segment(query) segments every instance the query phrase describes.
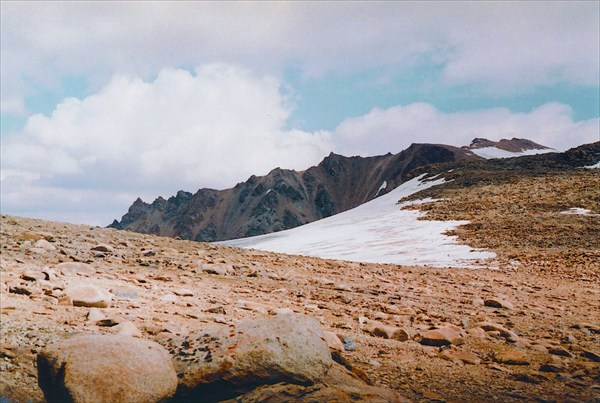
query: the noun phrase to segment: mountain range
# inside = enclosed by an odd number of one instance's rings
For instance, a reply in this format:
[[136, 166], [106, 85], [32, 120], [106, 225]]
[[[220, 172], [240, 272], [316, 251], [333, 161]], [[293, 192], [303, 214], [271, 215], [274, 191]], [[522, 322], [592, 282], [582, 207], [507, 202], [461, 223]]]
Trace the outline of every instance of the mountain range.
[[331, 153], [319, 164], [302, 171], [277, 168], [264, 176], [254, 176], [230, 189], [220, 190], [202, 188], [194, 194], [182, 190], [167, 199], [160, 197], [149, 204], [138, 198], [119, 222], [115, 219], [109, 227], [138, 232], [198, 241], [218, 241], [249, 237], [293, 228], [349, 210], [387, 193], [416, 176], [415, 172], [420, 168], [434, 164], [455, 162], [480, 161], [496, 156], [501, 157], [551, 151], [553, 150], [525, 139], [500, 140], [496, 142], [476, 137], [469, 146], [457, 147], [439, 144], [413, 144], [401, 153], [369, 157], [347, 157]]

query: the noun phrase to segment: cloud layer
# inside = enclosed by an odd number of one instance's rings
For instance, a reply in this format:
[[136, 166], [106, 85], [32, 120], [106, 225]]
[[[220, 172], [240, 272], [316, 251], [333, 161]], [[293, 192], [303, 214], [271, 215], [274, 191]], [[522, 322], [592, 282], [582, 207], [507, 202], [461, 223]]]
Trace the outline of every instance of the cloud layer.
[[1, 24], [2, 58], [2, 113], [18, 114], [26, 111], [24, 100], [33, 90], [31, 83], [47, 88], [60, 85], [60, 78], [69, 75], [85, 75], [97, 91], [115, 71], [149, 79], [165, 66], [195, 66], [216, 62], [239, 64], [262, 74], [277, 74], [287, 65], [299, 66], [307, 76], [375, 68], [395, 71], [412, 68], [427, 60], [442, 66], [442, 81], [448, 85], [479, 84], [493, 92], [520, 91], [533, 85], [550, 85], [564, 82], [579, 85], [598, 85], [600, 62], [598, 43], [600, 4], [592, 1], [540, 2], [157, 2], [2, 2]]
[[290, 89], [272, 75], [253, 75], [247, 69], [225, 64], [201, 66], [192, 72], [182, 69], [162, 69], [152, 81], [131, 75], [116, 75], [96, 93], [83, 99], [68, 98], [62, 101], [50, 116], [36, 115], [30, 117], [22, 132], [2, 138], [2, 212], [103, 225], [121, 216], [136, 197], [141, 196], [148, 202], [158, 195], [169, 196], [181, 189], [194, 192], [201, 187], [226, 188], [246, 179], [252, 174], [265, 174], [276, 166], [301, 170], [317, 163], [332, 150], [347, 155], [370, 155], [401, 151], [413, 142], [429, 142], [465, 145], [474, 137], [502, 138], [523, 137], [560, 149], [598, 140], [599, 120], [573, 122], [570, 106], [560, 104], [546, 104], [528, 113], [513, 113], [503, 108], [445, 114], [429, 104], [417, 103], [385, 109], [374, 109], [366, 115], [346, 120], [331, 132], [306, 132], [286, 128], [292, 107], [286, 94]]

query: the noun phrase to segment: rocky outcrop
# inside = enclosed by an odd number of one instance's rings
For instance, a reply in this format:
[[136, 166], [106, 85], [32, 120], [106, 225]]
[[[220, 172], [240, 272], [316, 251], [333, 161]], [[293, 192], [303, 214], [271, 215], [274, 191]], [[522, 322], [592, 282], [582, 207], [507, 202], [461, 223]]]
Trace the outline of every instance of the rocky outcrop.
[[438, 163], [482, 159], [468, 150], [450, 146], [430, 144], [413, 144], [407, 149], [395, 155], [390, 154], [372, 157], [346, 157], [331, 153], [319, 165], [300, 172], [277, 168], [262, 177], [252, 176], [245, 182], [237, 184], [234, 188], [219, 191], [212, 189], [200, 189], [194, 194], [182, 191], [167, 199], [160, 197], [149, 205], [138, 198], [119, 222], [115, 220], [110, 227], [144, 233], [175, 237], [199, 241], [217, 241], [258, 235], [292, 228], [351, 209], [391, 190], [412, 177], [411, 173], [415, 168]]

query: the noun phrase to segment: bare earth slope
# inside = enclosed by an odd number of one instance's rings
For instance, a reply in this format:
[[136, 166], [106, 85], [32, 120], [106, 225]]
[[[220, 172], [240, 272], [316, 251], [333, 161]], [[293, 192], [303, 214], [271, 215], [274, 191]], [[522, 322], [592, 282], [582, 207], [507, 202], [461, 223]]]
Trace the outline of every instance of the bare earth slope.
[[[0, 300], [1, 304], [0, 397], [19, 400], [43, 401], [37, 382], [35, 356], [44, 345], [76, 334], [113, 333], [116, 327], [100, 325], [132, 322], [146, 339], [155, 340], [170, 350], [175, 364], [182, 359], [175, 340], [211, 325], [234, 323], [244, 318], [260, 318], [281, 307], [316, 317], [324, 327], [357, 346], [340, 354], [358, 375], [414, 401], [600, 401], [600, 299], [598, 170], [572, 170], [523, 177], [495, 176], [479, 171], [483, 179], [461, 187], [459, 172], [448, 185], [423, 192], [446, 200], [423, 207], [433, 219], [469, 219], [472, 223], [456, 230], [463, 241], [473, 246], [489, 248], [503, 259], [497, 269], [439, 269], [333, 261], [230, 248], [114, 230], [2, 216], [1, 231]], [[99, 309], [107, 321], [86, 321], [90, 308], [71, 306], [62, 291], [76, 283], [93, 284], [112, 293], [112, 307]], [[589, 209], [589, 215], [560, 214], [573, 207]], [[408, 337], [384, 338], [400, 330]], [[302, 401], [302, 392], [288, 398]], [[80, 262], [75, 268], [60, 262]]]

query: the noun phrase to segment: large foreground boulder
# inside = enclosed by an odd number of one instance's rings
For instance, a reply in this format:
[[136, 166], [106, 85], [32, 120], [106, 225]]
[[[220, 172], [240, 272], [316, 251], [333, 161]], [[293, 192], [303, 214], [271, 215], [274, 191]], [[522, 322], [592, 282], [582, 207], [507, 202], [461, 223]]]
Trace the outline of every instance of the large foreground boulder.
[[301, 385], [311, 385], [323, 379], [333, 363], [323, 330], [316, 319], [307, 316], [295, 314], [284, 314], [269, 318], [243, 321], [229, 327], [209, 328], [183, 342], [177, 356], [190, 361], [178, 361], [180, 381], [179, 397], [203, 401], [218, 400], [234, 397], [250, 391], [261, 385], [283, 382]]
[[37, 357], [38, 371], [38, 382], [48, 402], [112, 402], [157, 402], [173, 395], [177, 387], [177, 377], [169, 354], [164, 348], [155, 342], [119, 335], [84, 335], [65, 340], [49, 346], [42, 350]]

